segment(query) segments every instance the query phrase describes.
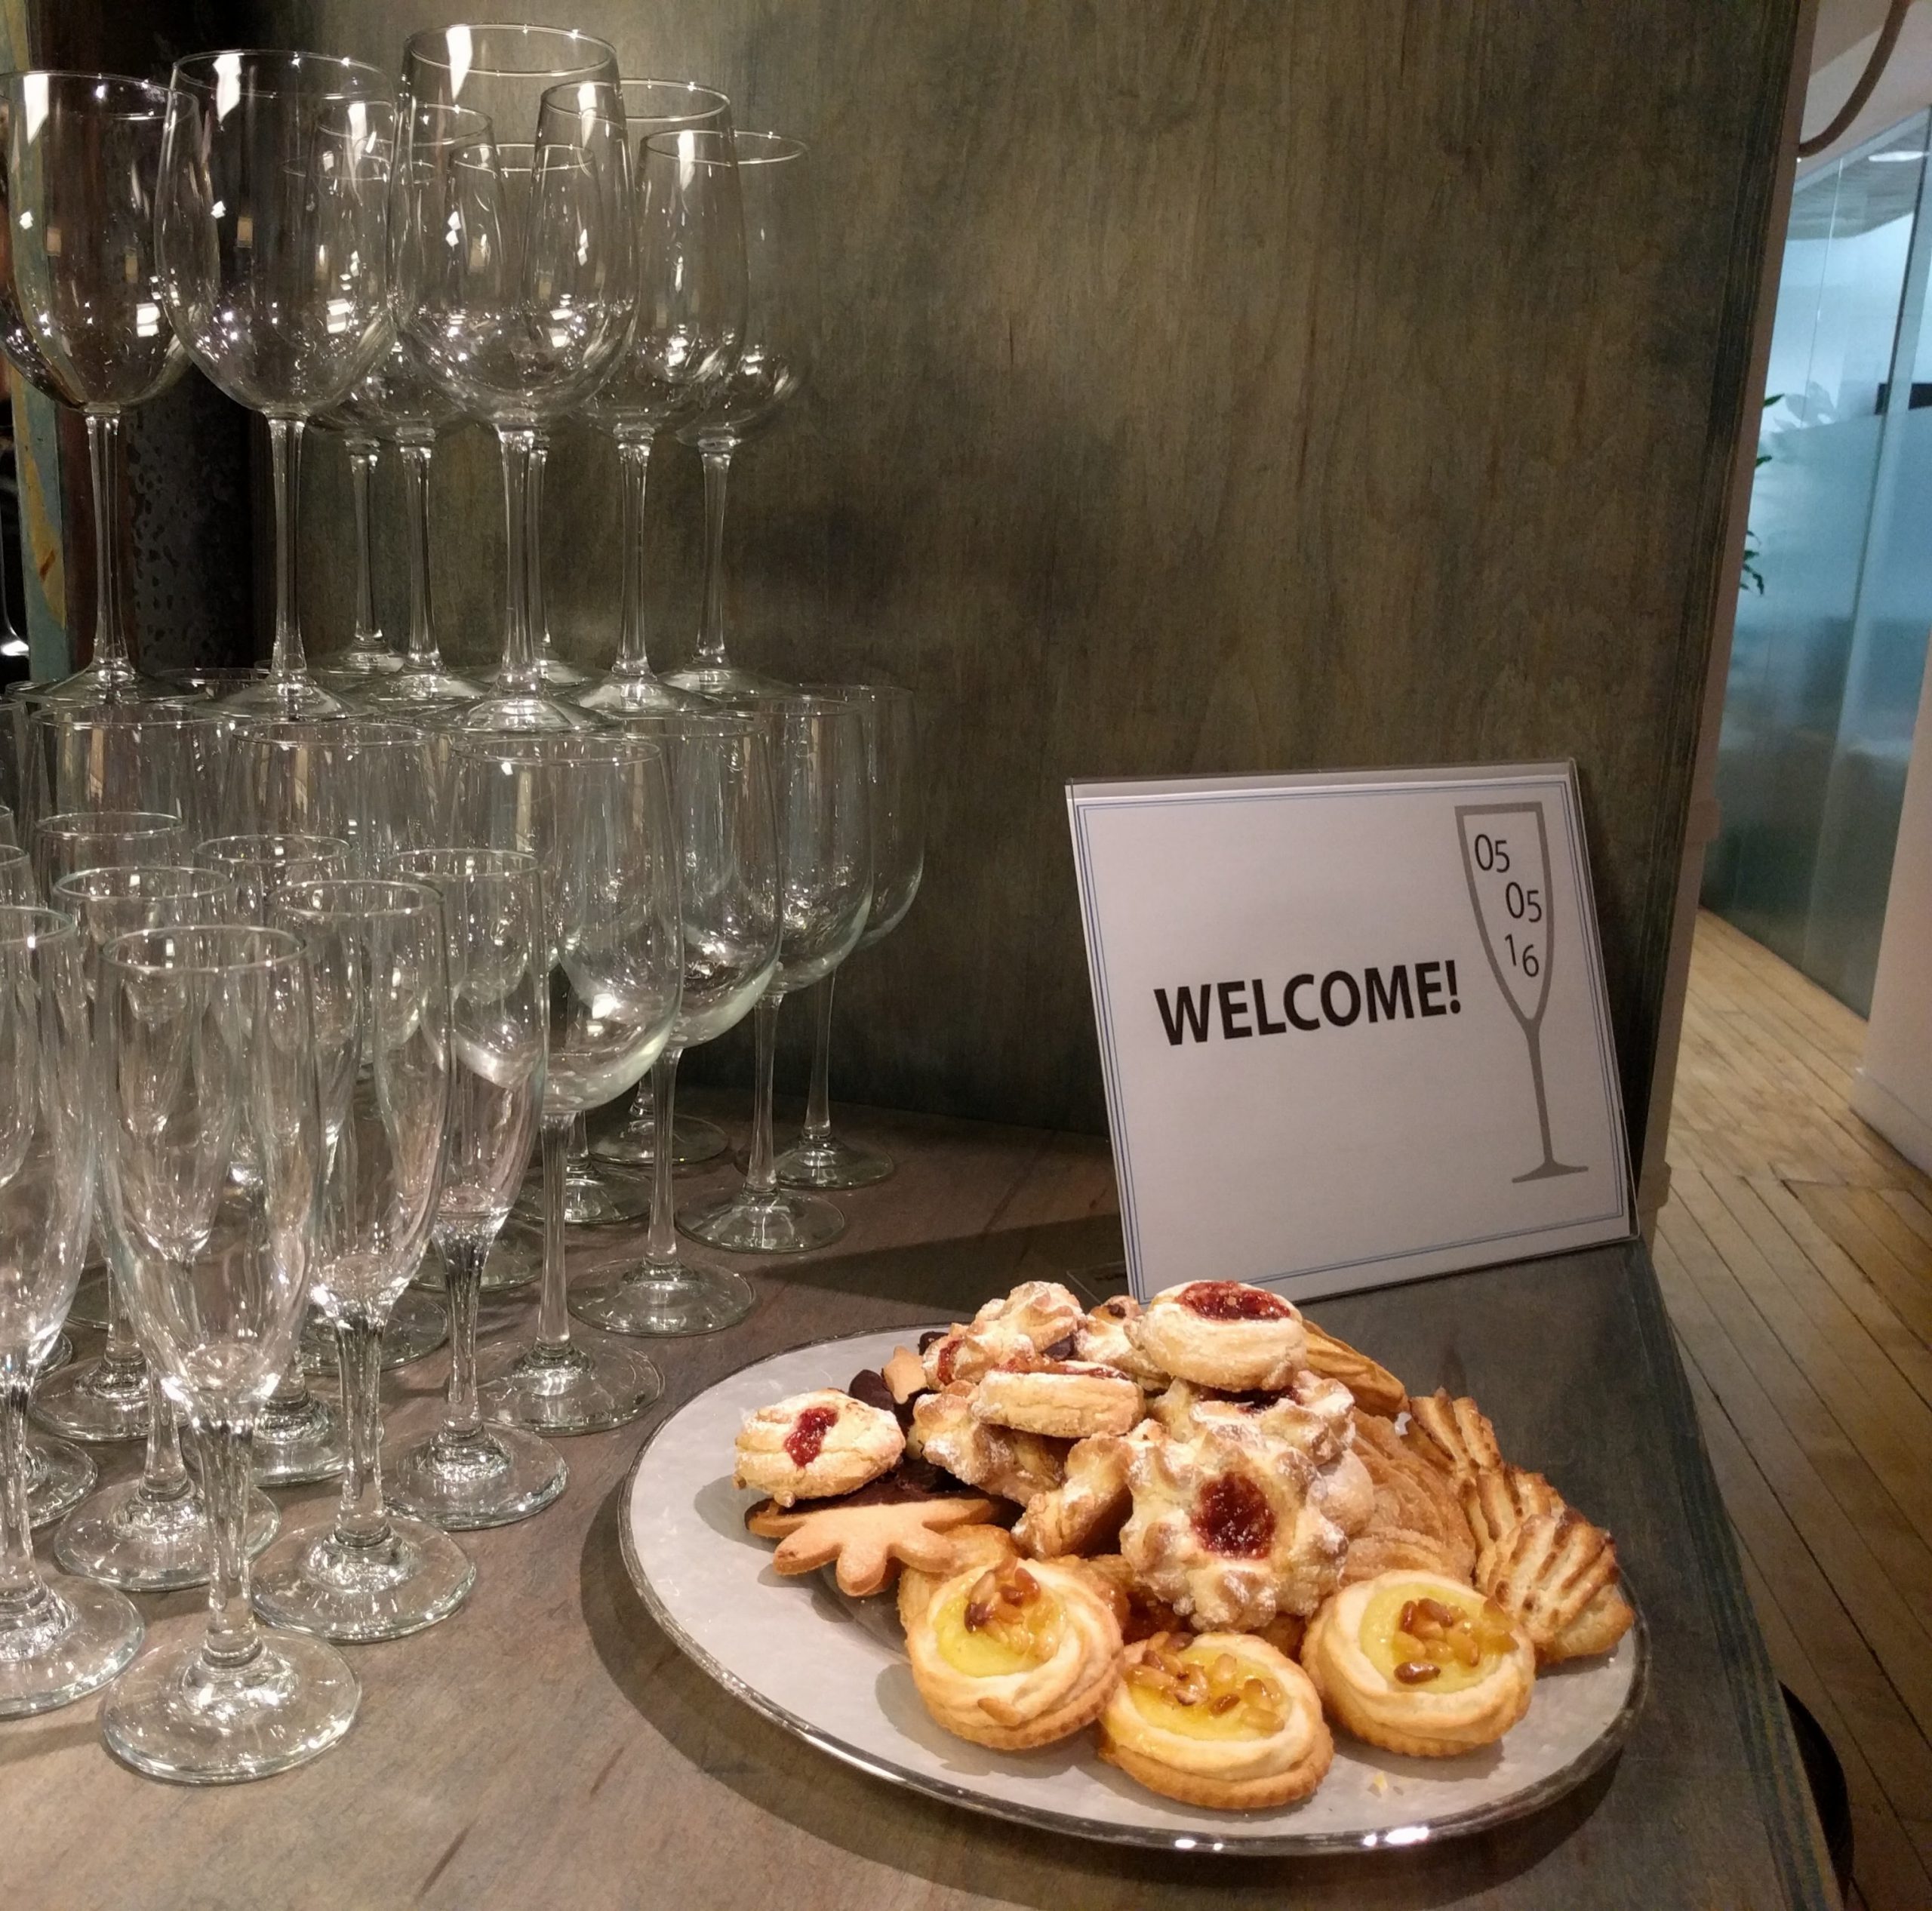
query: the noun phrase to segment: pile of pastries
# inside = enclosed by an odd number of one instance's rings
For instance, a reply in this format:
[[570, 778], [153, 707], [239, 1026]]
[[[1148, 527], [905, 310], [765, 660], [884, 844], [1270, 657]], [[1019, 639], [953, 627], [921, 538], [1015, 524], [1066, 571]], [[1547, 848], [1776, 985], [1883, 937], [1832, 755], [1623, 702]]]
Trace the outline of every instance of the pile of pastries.
[[1527, 1711], [1538, 1667], [1611, 1649], [1632, 1623], [1610, 1535], [1568, 1507], [1546, 1479], [1508, 1463], [1473, 1399], [1410, 1397], [1396, 1377], [1263, 1288], [1212, 1280], [1171, 1288], [1143, 1306], [1122, 1296], [1087, 1312], [1064, 1286], [1030, 1281], [851, 1383], [780, 1400], [748, 1416], [737, 1441], [736, 1483], [766, 1495], [746, 1516], [751, 1531], [775, 1540], [781, 1574], [831, 1567], [848, 1594], [896, 1592], [914, 1681], [934, 1719], [961, 1738], [1005, 1751], [1026, 1751], [1096, 1728], [1100, 1756], [1155, 1792], [1195, 1805], [1237, 1810], [1278, 1807], [1312, 1793], [1333, 1758], [1332, 1728], [1398, 1754], [1450, 1757], [1499, 1740]]

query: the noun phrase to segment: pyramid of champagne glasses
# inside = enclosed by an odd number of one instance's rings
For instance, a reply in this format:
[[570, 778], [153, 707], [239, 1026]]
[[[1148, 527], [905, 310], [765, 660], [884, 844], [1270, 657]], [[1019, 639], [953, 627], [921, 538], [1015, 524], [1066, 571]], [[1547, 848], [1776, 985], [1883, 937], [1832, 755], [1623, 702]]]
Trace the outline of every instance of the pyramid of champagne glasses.
[[[897, 923], [919, 884], [918, 778], [910, 697], [877, 683], [796, 689], [727, 659], [722, 531], [730, 463], [803, 389], [817, 322], [808, 152], [694, 78], [625, 75], [611, 46], [564, 27], [475, 25], [414, 34], [390, 71], [322, 51], [186, 54], [163, 84], [108, 75], [19, 72], [0, 81], [0, 349], [30, 386], [85, 416], [92, 479], [97, 614], [82, 667], [0, 700], [0, 1720], [96, 1698], [105, 1746], [134, 1771], [192, 1783], [263, 1777], [318, 1756], [350, 1731], [361, 1696], [355, 1648], [448, 1621], [491, 1572], [491, 1530], [535, 1517], [569, 1489], [569, 1442], [636, 1426], [663, 1387], [640, 1342], [728, 1329], [760, 1298], [744, 1259], [822, 1246], [846, 1225], [821, 1189], [862, 1187], [891, 1164], [830, 1133], [823, 1051], [835, 970]], [[192, 368], [266, 422], [274, 582], [265, 666], [168, 672], [146, 663], [124, 561], [121, 418]], [[623, 501], [614, 657], [590, 674], [556, 654], [541, 580], [542, 481], [560, 421], [588, 423]], [[431, 589], [436, 440], [464, 420], [497, 439], [506, 555], [499, 660], [485, 669], [445, 659]], [[646, 481], [658, 445], [695, 450], [705, 474], [703, 613], [684, 669], [654, 663]], [[343, 445], [353, 513], [352, 629], [311, 655], [297, 571], [300, 460], [313, 425]], [[678, 1058], [750, 1020], [758, 1078], [742, 1187], [723, 1131], [674, 1107]], [[820, 1053], [802, 1143], [783, 1157], [773, 1146], [773, 1030], [784, 993], [819, 989]], [[205, 1586], [203, 1633], [143, 1649], [144, 1597]], [[374, 559], [392, 469], [408, 589], [399, 616], [380, 611]], [[441, 1416], [384, 1432], [391, 1369], [430, 1360]], [[638, 1223], [586, 1282], [568, 1280], [567, 1232], [620, 1218]], [[322, 1482], [334, 1512], [298, 1520], [277, 1497]], [[681, 1201], [678, 1173], [718, 1177]]]

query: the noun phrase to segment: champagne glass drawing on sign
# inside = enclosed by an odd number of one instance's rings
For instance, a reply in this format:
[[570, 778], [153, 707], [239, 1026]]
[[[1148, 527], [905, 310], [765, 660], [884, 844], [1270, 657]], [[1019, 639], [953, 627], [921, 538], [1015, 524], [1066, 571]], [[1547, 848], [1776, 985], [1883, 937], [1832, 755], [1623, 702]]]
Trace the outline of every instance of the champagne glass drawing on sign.
[[1584, 1167], [1558, 1162], [1553, 1152], [1540, 1032], [1552, 983], [1554, 919], [1546, 823], [1540, 802], [1456, 806], [1464, 872], [1484, 949], [1499, 987], [1527, 1044], [1543, 1156], [1539, 1165], [1513, 1179], [1519, 1183], [1584, 1172]]
[[47, 688], [48, 696], [63, 703], [94, 703], [173, 695], [173, 688], [139, 672], [128, 653], [121, 506], [123, 412], [157, 395], [177, 380], [188, 361], [163, 311], [155, 275], [154, 202], [168, 100], [167, 89], [136, 80], [100, 74], [34, 72], [8, 75], [0, 98], [5, 125], [4, 204], [0, 205], [0, 346], [28, 384], [85, 415], [91, 477], [97, 598], [93, 657], [85, 669]]

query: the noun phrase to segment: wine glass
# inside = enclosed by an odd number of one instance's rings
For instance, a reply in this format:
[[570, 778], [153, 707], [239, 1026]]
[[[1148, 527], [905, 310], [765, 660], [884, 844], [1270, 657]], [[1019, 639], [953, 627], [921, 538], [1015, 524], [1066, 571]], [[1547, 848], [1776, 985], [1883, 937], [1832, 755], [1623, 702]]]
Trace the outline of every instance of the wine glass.
[[178, 815], [172, 812], [112, 810], [63, 811], [42, 817], [35, 825], [34, 857], [38, 893], [51, 897], [56, 882], [78, 870], [92, 867], [182, 861], [186, 844], [184, 828]]
[[5, 77], [5, 205], [0, 205], [0, 272], [17, 326], [0, 328], [0, 340], [23, 378], [51, 397], [85, 414], [91, 474], [97, 602], [92, 659], [86, 668], [45, 689], [63, 704], [173, 695], [171, 687], [136, 669], [127, 648], [120, 505], [122, 490], [122, 415], [159, 393], [178, 378], [187, 361], [161, 306], [155, 261], [154, 203], [167, 106], [167, 90], [139, 80], [98, 73], [23, 72]]
[[216, 823], [223, 744], [220, 717], [205, 702], [154, 700], [85, 705], [51, 701], [35, 705], [28, 714], [27, 771], [41, 813], [137, 810], [176, 814], [190, 844], [212, 832]]
[[143, 1635], [142, 1620], [129, 1601], [113, 1589], [76, 1580], [47, 1581], [34, 1562], [27, 1493], [25, 1420], [36, 1359], [54, 1343], [78, 1279], [88, 1229], [96, 1138], [81, 934], [71, 919], [52, 912], [0, 906], [0, 1717], [17, 1716], [57, 1707], [107, 1682], [134, 1655]]
[[[706, 571], [703, 617], [695, 662], [666, 676], [672, 685], [706, 694], [770, 691], [771, 681], [731, 665], [726, 654], [723, 535], [730, 466], [737, 448], [768, 426], [804, 386], [815, 353], [817, 321], [817, 251], [808, 149], [798, 142], [774, 133], [737, 131], [731, 140], [742, 208], [746, 274], [746, 318], [738, 352], [727, 374], [709, 387], [701, 413], [677, 429], [679, 439], [698, 448], [703, 463], [706, 512]], [[716, 151], [721, 135], [694, 135]]]
[[744, 315], [744, 242], [728, 103], [723, 94], [689, 82], [644, 79], [623, 82], [624, 103], [635, 151], [638, 239], [638, 311], [629, 344], [616, 371], [583, 409], [587, 422], [616, 439], [623, 487], [623, 568], [620, 648], [609, 673], [575, 697], [580, 706], [605, 713], [690, 706], [692, 695], [663, 685], [649, 665], [644, 602], [645, 502], [650, 455], [657, 433], [696, 416], [709, 388], [721, 377], [735, 356]]
[[388, 1316], [426, 1248], [441, 1177], [450, 1089], [451, 1032], [442, 903], [436, 893], [416, 884], [358, 879], [306, 883], [281, 893], [279, 917], [307, 946], [312, 980], [325, 1165], [312, 1278], [313, 1294], [336, 1332], [350, 1451], [339, 1507], [331, 1522], [291, 1531], [262, 1559], [255, 1599], [266, 1617], [339, 1640], [365, 1641], [402, 1636], [437, 1623], [460, 1607], [475, 1584], [475, 1567], [459, 1546], [434, 1526], [392, 1512], [385, 1503], [381, 1471], [380, 1342]]
[[[95, 1494], [68, 1516], [55, 1539], [56, 1558], [66, 1571], [131, 1590], [162, 1590], [205, 1583], [211, 1534], [204, 1497], [184, 1465], [177, 1416], [126, 1324], [118, 1285], [109, 1280], [106, 1351], [99, 1361], [85, 1364], [100, 1373], [94, 1390], [128, 1415], [127, 1436], [146, 1436], [144, 1464], [139, 1479], [111, 1485]], [[90, 869], [56, 884], [56, 902], [79, 923], [84, 938], [89, 999], [97, 1005], [100, 951], [125, 934], [216, 922], [232, 904], [231, 885], [214, 871], [176, 866]], [[272, 1501], [256, 1490], [250, 1494], [245, 1541], [251, 1553], [260, 1552], [273, 1537], [279, 1520]], [[42, 1383], [35, 1411], [51, 1420], [54, 1383]], [[54, 1377], [60, 1383], [87, 1370], [78, 1367]]]
[[[409, 624], [405, 648], [393, 669], [383, 664], [358, 684], [358, 696], [363, 706], [380, 714], [402, 717], [473, 703], [484, 695], [482, 687], [444, 666], [434, 630], [429, 571], [429, 481], [436, 435], [457, 416], [454, 408], [392, 334], [390, 349], [330, 417], [370, 443], [392, 444], [401, 463], [408, 531]], [[361, 591], [368, 591], [366, 569]]]
[[309, 53], [229, 51], [191, 55], [175, 62], [171, 77], [156, 224], [163, 306], [195, 364], [228, 397], [268, 418], [275, 527], [275, 629], [270, 676], [234, 692], [229, 703], [291, 715], [340, 713], [341, 702], [316, 685], [308, 670], [297, 614], [295, 522], [301, 437], [306, 420], [342, 401], [382, 350], [386, 295], [386, 216], [394, 121], [386, 82], [377, 70], [355, 61]]
[[478, 1528], [509, 1523], [538, 1512], [564, 1490], [568, 1469], [553, 1447], [522, 1428], [482, 1420], [476, 1387], [477, 1312], [485, 1264], [505, 1220], [534, 1140], [542, 1097], [547, 1020], [546, 965], [540, 954], [541, 891], [535, 857], [515, 851], [454, 848], [414, 852], [393, 859], [393, 873], [437, 891], [442, 899], [451, 971], [451, 1095], [448, 1153], [433, 1232], [444, 1269], [452, 1328], [447, 1410], [440, 1429], [401, 1451], [391, 1467], [391, 1501], [405, 1511], [445, 1527]]
[[[880, 683], [823, 687], [827, 694], [854, 702], [863, 712], [866, 725], [873, 869], [872, 902], [858, 949], [872, 947], [897, 927], [911, 906], [922, 877], [924, 863], [923, 780], [918, 761], [917, 711], [910, 691]], [[781, 1186], [822, 1189], [852, 1188], [875, 1183], [891, 1174], [894, 1163], [884, 1152], [844, 1140], [832, 1133], [829, 1094], [829, 1057], [833, 995], [838, 972], [835, 970], [816, 986], [816, 1032], [808, 1102], [800, 1139], [778, 1157], [776, 1171]]]
[[681, 1255], [673, 1220], [672, 1128], [677, 1063], [684, 1048], [716, 1039], [742, 1020], [771, 983], [779, 958], [777, 823], [768, 728], [747, 718], [716, 712], [640, 716], [626, 720], [626, 733], [654, 737], [667, 753], [678, 830], [685, 970], [678, 1016], [653, 1069], [653, 1102], [659, 1135], [649, 1238], [643, 1263], [577, 1291], [571, 1309], [580, 1319], [617, 1331], [642, 1334], [680, 1334], [716, 1331], [743, 1318], [755, 1303], [752, 1287], [737, 1272]]
[[458, 408], [497, 430], [503, 463], [509, 565], [503, 660], [491, 694], [463, 715], [466, 726], [490, 731], [576, 729], [589, 720], [546, 697], [531, 587], [541, 494], [532, 468], [540, 435], [596, 388], [623, 349], [632, 316], [635, 277], [628, 158], [614, 53], [603, 42], [561, 29], [457, 26], [414, 35], [405, 48], [401, 152], [393, 214], [397, 331], [412, 357]]
[[772, 738], [778, 831], [781, 927], [777, 968], [755, 1008], [756, 1091], [752, 1151], [743, 1186], [697, 1201], [678, 1212], [677, 1225], [699, 1241], [729, 1252], [792, 1252], [825, 1245], [843, 1232], [845, 1219], [835, 1205], [820, 1196], [781, 1190], [776, 1180], [772, 1140], [772, 1096], [777, 1011], [785, 994], [823, 980], [857, 946], [866, 922], [872, 885], [866, 724], [859, 705], [840, 699], [810, 694], [752, 699], [737, 706], [762, 720]]
[[97, 1016], [103, 1045], [104, 1189], [116, 1280], [171, 1405], [187, 1415], [197, 1438], [214, 1539], [208, 1625], [202, 1639], [162, 1647], [137, 1660], [102, 1703], [101, 1728], [109, 1750], [141, 1772], [204, 1783], [259, 1777], [306, 1762], [340, 1738], [352, 1721], [360, 1694], [342, 1656], [319, 1639], [259, 1628], [250, 1602], [251, 1559], [244, 1540], [254, 1422], [288, 1362], [310, 1276], [323, 1147], [308, 958], [294, 936], [232, 924], [145, 931], [118, 940], [103, 952]]
[[547, 1057], [541, 1112], [545, 1217], [544, 1258], [536, 1342], [521, 1353], [507, 1350], [484, 1364], [481, 1392], [488, 1417], [557, 1433], [595, 1431], [635, 1417], [661, 1391], [660, 1377], [647, 1359], [617, 1343], [573, 1340], [567, 1303], [562, 1203], [565, 1151], [573, 1117], [604, 1104], [630, 1088], [654, 1062], [674, 1026], [684, 971], [675, 840], [663, 754], [651, 743], [617, 734], [489, 736], [463, 732], [451, 742], [451, 813], [458, 841], [532, 854], [539, 862], [549, 1019]]
[[[205, 841], [193, 852], [197, 865], [220, 872], [230, 885], [236, 912], [243, 921], [264, 928], [269, 925], [277, 898], [285, 887], [346, 875], [350, 846], [340, 838], [311, 834], [229, 835]], [[254, 1441], [254, 1475], [264, 1485], [287, 1485], [332, 1478], [342, 1471], [345, 1459], [342, 1430], [334, 1410], [308, 1387], [298, 1344], [290, 1351], [288, 1365], [256, 1419]]]

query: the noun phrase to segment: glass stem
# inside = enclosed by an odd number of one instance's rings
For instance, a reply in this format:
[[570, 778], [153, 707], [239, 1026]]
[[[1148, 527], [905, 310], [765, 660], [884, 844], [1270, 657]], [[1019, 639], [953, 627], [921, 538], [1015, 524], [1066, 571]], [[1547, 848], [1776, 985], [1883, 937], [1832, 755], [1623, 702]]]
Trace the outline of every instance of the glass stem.
[[622, 439], [619, 446], [623, 497], [623, 551], [620, 645], [611, 672], [614, 676], [637, 680], [649, 679], [653, 675], [648, 658], [648, 635], [645, 602], [645, 509], [651, 441], [645, 438]]
[[374, 595], [371, 515], [371, 485], [379, 453], [374, 440], [351, 439], [347, 444], [355, 538], [357, 571], [355, 618], [351, 648], [355, 652], [380, 651], [385, 648], [382, 633], [376, 626]]
[[26, 1445], [26, 1412], [30, 1391], [22, 1362], [18, 1379], [11, 1368], [0, 1383], [0, 1641], [11, 1626], [30, 1623], [44, 1613], [51, 1596], [35, 1565], [32, 1549]]
[[571, 1123], [567, 1167], [568, 1178], [582, 1182], [591, 1178], [586, 1116], [580, 1114], [573, 1117]]
[[106, 1284], [106, 1328], [102, 1357], [103, 1364], [111, 1367], [137, 1368], [143, 1359], [139, 1345], [130, 1333], [117, 1282], [110, 1276]]
[[437, 1243], [445, 1264], [446, 1294], [450, 1315], [451, 1359], [444, 1426], [445, 1434], [466, 1439], [475, 1436], [481, 1425], [476, 1383], [476, 1347], [480, 1294], [491, 1241], [465, 1232], [441, 1237]]
[[301, 1362], [299, 1341], [296, 1351], [292, 1354], [289, 1365], [278, 1380], [271, 1397], [272, 1405], [289, 1408], [305, 1404], [309, 1398], [309, 1389]]
[[568, 1306], [565, 1229], [565, 1183], [567, 1152], [572, 1124], [569, 1116], [544, 1118], [541, 1139], [543, 1211], [543, 1249], [537, 1339], [539, 1346], [558, 1350], [568, 1346], [571, 1334]]
[[681, 1051], [668, 1045], [660, 1054], [651, 1072], [649, 1100], [653, 1106], [655, 1122], [653, 1196], [645, 1254], [648, 1266], [660, 1276], [678, 1272], [678, 1251], [673, 1209], [672, 1134], [675, 1076]]
[[823, 1143], [831, 1138], [832, 1125], [829, 1093], [829, 1060], [835, 986], [838, 972], [835, 968], [817, 985], [814, 1048], [807, 1109], [802, 1133], [807, 1142]]
[[782, 996], [769, 989], [758, 1001], [754, 1011], [756, 1085], [752, 1139], [745, 1184], [746, 1192], [756, 1197], [774, 1195], [777, 1184], [773, 1135], [776, 1029]]
[[503, 467], [506, 532], [506, 635], [498, 682], [500, 688], [519, 694], [535, 691], [541, 685], [531, 621], [528, 574], [527, 500], [535, 434], [529, 430], [500, 428], [498, 434]]
[[526, 570], [529, 620], [534, 653], [540, 662], [552, 653], [552, 640], [548, 622], [542, 558], [541, 530], [543, 482], [549, 448], [548, 434], [534, 432], [525, 504]]
[[251, 1602], [251, 1565], [245, 1537], [248, 1498], [252, 1479], [252, 1425], [248, 1420], [197, 1420], [194, 1424], [202, 1458], [204, 1488], [213, 1539], [208, 1626], [201, 1651], [205, 1662], [222, 1669], [238, 1668], [252, 1661], [261, 1648]]
[[149, 1419], [143, 1466], [139, 1490], [141, 1497], [152, 1503], [173, 1503], [191, 1491], [192, 1484], [183, 1462], [177, 1423], [172, 1408], [152, 1368], [149, 1369], [147, 1383]]
[[346, 1461], [336, 1531], [351, 1543], [378, 1544], [388, 1534], [380, 1472], [381, 1418], [380, 1389], [381, 1326], [358, 1308], [346, 1312], [335, 1322], [343, 1412], [348, 1436]]
[[294, 508], [299, 500], [299, 458], [303, 420], [272, 415], [267, 420], [270, 440], [275, 540], [275, 614], [270, 677], [278, 682], [306, 679], [308, 671], [297, 612], [297, 553]]
[[429, 488], [432, 445], [422, 442], [404, 442], [397, 447], [402, 463], [408, 529], [409, 580], [409, 624], [407, 657], [409, 667], [419, 671], [433, 671], [440, 666], [439, 653], [433, 632], [430, 573]]
[[623, 1130], [626, 1134], [638, 1140], [654, 1138], [657, 1131], [654, 1101], [653, 1075], [648, 1075], [638, 1083]]
[[702, 666], [722, 666], [726, 663], [724, 605], [724, 534], [731, 451], [726, 447], [712, 445], [703, 449], [706, 530], [705, 583], [702, 624], [699, 637], [697, 661]]
[[118, 412], [90, 411], [85, 414], [94, 521], [97, 612], [91, 666], [103, 678], [125, 679], [131, 676], [120, 599], [119, 472], [121, 461], [121, 420]]

